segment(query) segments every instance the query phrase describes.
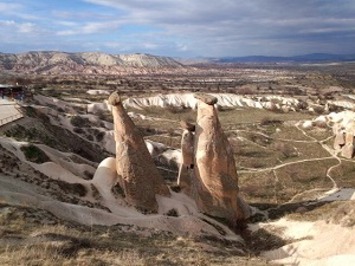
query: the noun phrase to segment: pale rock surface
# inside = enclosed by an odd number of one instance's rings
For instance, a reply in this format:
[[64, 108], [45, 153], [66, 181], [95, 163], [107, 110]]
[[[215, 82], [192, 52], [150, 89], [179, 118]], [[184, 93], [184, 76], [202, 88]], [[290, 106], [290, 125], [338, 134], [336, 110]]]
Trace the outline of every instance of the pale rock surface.
[[154, 164], [153, 160], [149, 153], [142, 136], [140, 132], [136, 127], [124, 109], [120, 98], [117, 92], [115, 92], [110, 95], [108, 102], [112, 107], [112, 112], [114, 119], [114, 124], [116, 147], [116, 166], [118, 175], [121, 176], [123, 189], [126, 197], [127, 202], [142, 210], [150, 212], [157, 212], [158, 206], [155, 195], [157, 194], [167, 196], [170, 194], [168, 187], [165, 185], [163, 180]]
[[109, 91], [105, 90], [88, 90], [86, 93], [90, 95], [109, 95], [110, 93]]
[[303, 122], [302, 126], [304, 129], [308, 129], [312, 128], [313, 124], [312, 121], [308, 120], [304, 122]]
[[351, 159], [354, 155], [354, 136], [352, 132], [346, 132], [345, 143], [345, 144], [342, 148], [342, 153], [341, 153], [343, 157]]
[[182, 134], [181, 145], [181, 155], [179, 171], [178, 175], [177, 184], [183, 189], [187, 189], [191, 188], [191, 177], [194, 166], [194, 134], [195, 126], [187, 122], [183, 121], [180, 124], [184, 130]]
[[335, 135], [334, 144], [333, 146], [335, 150], [338, 150], [342, 148], [345, 143], [345, 141], [344, 134], [341, 132], [339, 132]]
[[[323, 122], [332, 127], [333, 134], [335, 135], [333, 144], [333, 148], [337, 151], [341, 151], [341, 156], [349, 159], [354, 157], [355, 151], [355, 143], [354, 139], [355, 133], [355, 111], [346, 110], [341, 112], [335, 113], [337, 112], [332, 112], [325, 116], [323, 115], [318, 117], [313, 120], [315, 122]], [[306, 122], [304, 122], [303, 125], [304, 126]]]
[[289, 244], [274, 250], [263, 252], [261, 255], [273, 263], [285, 265], [302, 265], [306, 266], [311, 265], [315, 266], [334, 265], [342, 265], [346, 266], [354, 265], [355, 259], [355, 227], [350, 227], [346, 228], [338, 225], [322, 221], [312, 222], [304, 222], [281, 219], [272, 223], [258, 224], [262, 228], [266, 228], [270, 227], [278, 229], [282, 232], [282, 238], [292, 240]]
[[227, 219], [234, 224], [237, 221], [245, 219], [248, 214], [244, 213], [247, 209], [238, 197], [239, 192], [238, 179], [235, 163], [231, 146], [221, 127], [218, 117], [217, 111], [214, 105], [218, 99], [209, 95], [198, 95], [194, 96], [198, 99], [197, 117], [195, 137], [195, 176], [193, 184], [193, 188], [197, 204], [201, 211], [210, 215]]
[[[211, 95], [218, 99], [217, 106], [230, 107], [230, 108], [241, 107], [248, 107], [262, 109], [282, 108], [288, 109], [294, 111], [296, 106], [299, 102], [297, 99], [289, 97], [284, 97], [272, 95], [260, 97], [249, 97], [228, 93], [212, 93], [208, 95]], [[131, 97], [127, 99], [123, 102], [124, 107], [132, 107], [138, 109], [142, 109], [149, 106], [156, 106], [164, 108], [168, 106], [182, 107], [196, 109], [197, 99], [195, 98], [193, 93], [174, 93], [170, 94], [160, 94], [155, 96], [147, 97]], [[277, 100], [281, 104], [273, 104], [272, 101]]]

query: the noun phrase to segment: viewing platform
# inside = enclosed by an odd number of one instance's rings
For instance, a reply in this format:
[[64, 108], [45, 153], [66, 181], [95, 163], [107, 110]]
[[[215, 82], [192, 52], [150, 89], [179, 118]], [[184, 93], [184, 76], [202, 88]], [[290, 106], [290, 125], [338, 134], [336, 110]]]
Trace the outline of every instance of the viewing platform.
[[0, 96], [0, 127], [4, 125], [19, 119], [23, 117], [23, 116], [19, 109], [19, 106], [17, 102], [6, 97], [2, 98]]

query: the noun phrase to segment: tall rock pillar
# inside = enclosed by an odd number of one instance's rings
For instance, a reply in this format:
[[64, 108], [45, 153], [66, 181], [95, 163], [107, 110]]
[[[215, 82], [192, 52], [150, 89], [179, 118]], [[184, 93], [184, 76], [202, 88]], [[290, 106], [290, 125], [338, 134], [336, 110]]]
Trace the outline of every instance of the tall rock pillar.
[[117, 172], [121, 179], [126, 201], [144, 212], [157, 212], [158, 206], [155, 196], [157, 194], [166, 196], [170, 195], [168, 187], [164, 184], [164, 180], [159, 173], [147, 148], [140, 132], [126, 112], [122, 104], [120, 97], [116, 91], [109, 96], [108, 103], [112, 106], [112, 111], [114, 122], [114, 133], [116, 144], [116, 160]]
[[194, 136], [195, 126], [185, 121], [181, 121], [180, 125], [184, 130], [182, 134], [181, 145], [181, 154], [179, 171], [177, 180], [177, 184], [184, 190], [187, 192], [191, 191], [191, 177], [194, 166]]
[[231, 222], [235, 222], [247, 218], [249, 209], [239, 197], [238, 178], [232, 149], [221, 127], [218, 117], [217, 111], [214, 105], [218, 101], [215, 97], [203, 94], [198, 94], [194, 97], [198, 99], [196, 128], [195, 133], [195, 178], [193, 186], [196, 191], [196, 201], [201, 211], [213, 216], [225, 218]]

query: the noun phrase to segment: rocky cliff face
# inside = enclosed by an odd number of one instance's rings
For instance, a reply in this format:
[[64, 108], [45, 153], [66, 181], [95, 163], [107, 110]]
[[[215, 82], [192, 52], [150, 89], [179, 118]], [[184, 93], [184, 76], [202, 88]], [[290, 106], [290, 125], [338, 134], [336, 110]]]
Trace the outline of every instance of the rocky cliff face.
[[5, 70], [17, 72], [26, 71], [38, 73], [46, 73], [81, 72], [88, 73], [92, 72], [103, 73], [111, 73], [125, 68], [180, 68], [184, 66], [172, 58], [156, 56], [145, 54], [137, 54], [115, 55], [108, 54], [97, 52], [75, 53], [54, 52], [26, 52], [28, 53], [10, 54], [0, 53], [0, 70]]

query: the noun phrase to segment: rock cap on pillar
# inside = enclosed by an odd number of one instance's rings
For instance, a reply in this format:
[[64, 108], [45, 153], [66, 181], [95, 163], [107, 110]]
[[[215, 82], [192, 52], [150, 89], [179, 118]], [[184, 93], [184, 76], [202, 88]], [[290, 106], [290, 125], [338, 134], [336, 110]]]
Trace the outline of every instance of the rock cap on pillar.
[[218, 101], [219, 100], [215, 97], [211, 95], [203, 93], [196, 93], [195, 92], [194, 97], [197, 99], [209, 105], [213, 105], [217, 103]]
[[122, 103], [122, 100], [120, 96], [116, 90], [115, 92], [114, 92], [109, 96], [108, 101], [109, 104], [115, 106], [120, 105], [118, 104]]

